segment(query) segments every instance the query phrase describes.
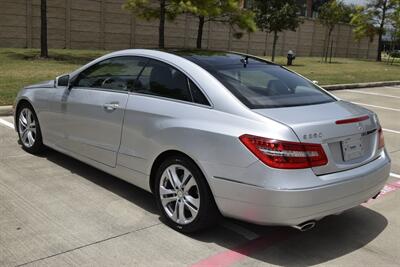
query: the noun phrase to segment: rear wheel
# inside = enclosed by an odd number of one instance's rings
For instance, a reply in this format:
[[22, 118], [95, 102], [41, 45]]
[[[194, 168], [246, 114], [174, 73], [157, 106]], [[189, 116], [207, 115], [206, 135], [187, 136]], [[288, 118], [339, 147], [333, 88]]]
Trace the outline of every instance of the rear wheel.
[[20, 142], [25, 150], [30, 153], [35, 154], [41, 152], [44, 148], [39, 122], [37, 117], [32, 107], [28, 104], [24, 104], [18, 109], [17, 118], [17, 129], [19, 137]]
[[156, 179], [155, 194], [159, 208], [168, 225], [177, 230], [184, 233], [194, 232], [205, 228], [215, 223], [219, 216], [213, 197], [204, 176], [198, 167], [188, 158], [181, 156], [177, 156], [166, 159], [158, 169]]

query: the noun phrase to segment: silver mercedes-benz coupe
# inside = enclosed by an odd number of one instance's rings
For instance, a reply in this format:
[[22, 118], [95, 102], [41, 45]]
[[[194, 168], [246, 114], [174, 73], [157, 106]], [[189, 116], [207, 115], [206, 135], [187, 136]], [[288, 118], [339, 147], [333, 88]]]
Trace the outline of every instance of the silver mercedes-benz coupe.
[[385, 149], [382, 131], [376, 114], [364, 108], [337, 98], [303, 77], [283, 67], [253, 56], [234, 52], [200, 51], [125, 50], [106, 55], [93, 61], [73, 72], [50, 81], [26, 87], [20, 91], [15, 104], [15, 123], [21, 144], [27, 152], [38, 153], [48, 146], [153, 193], [167, 224], [181, 232], [191, 232], [210, 226], [221, 215], [263, 225], [287, 225], [303, 230], [312, 228], [318, 220], [328, 215], [336, 214], [360, 204], [377, 195], [385, 184], [390, 172], [390, 159]]

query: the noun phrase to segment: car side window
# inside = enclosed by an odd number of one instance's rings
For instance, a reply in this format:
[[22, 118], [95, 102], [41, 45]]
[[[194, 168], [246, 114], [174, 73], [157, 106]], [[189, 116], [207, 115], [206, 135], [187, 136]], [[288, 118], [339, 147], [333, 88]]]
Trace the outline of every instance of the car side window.
[[175, 68], [165, 63], [155, 60], [150, 60], [142, 72], [135, 86], [135, 91], [139, 93], [154, 95], [174, 99], [186, 101], [206, 105], [210, 105], [208, 100], [197, 86], [181, 72]]
[[126, 56], [116, 57], [104, 60], [92, 66], [80, 73], [77, 80], [75, 81], [74, 86], [115, 90], [120, 91], [128, 91], [133, 88], [134, 83], [147, 61], [146, 59], [138, 57]]
[[193, 102], [204, 105], [210, 106], [210, 104], [209, 102], [200, 89], [190, 80], [189, 79], [189, 83], [191, 94], [192, 94]]
[[186, 101], [193, 101], [189, 90], [186, 76], [183, 73], [171, 66], [162, 62], [154, 60], [150, 60], [146, 66], [141, 74], [135, 87], [135, 91], [139, 93], [147, 94], [165, 97], [173, 99], [181, 100]]

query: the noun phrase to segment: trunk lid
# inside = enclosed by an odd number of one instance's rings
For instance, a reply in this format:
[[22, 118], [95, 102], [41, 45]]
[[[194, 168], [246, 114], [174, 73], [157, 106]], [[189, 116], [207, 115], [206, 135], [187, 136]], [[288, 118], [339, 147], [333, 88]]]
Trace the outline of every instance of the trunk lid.
[[[328, 164], [323, 166], [314, 167], [313, 170], [316, 175], [321, 175], [345, 170], [357, 167], [363, 165], [379, 156], [378, 145], [378, 130], [379, 126], [373, 112], [351, 103], [343, 101], [338, 101], [329, 103], [314, 105], [267, 109], [256, 109], [252, 111], [269, 118], [285, 124], [293, 129], [301, 142], [306, 143], [316, 143], [322, 145], [328, 159]], [[348, 121], [348, 119], [358, 118], [362, 121]]]

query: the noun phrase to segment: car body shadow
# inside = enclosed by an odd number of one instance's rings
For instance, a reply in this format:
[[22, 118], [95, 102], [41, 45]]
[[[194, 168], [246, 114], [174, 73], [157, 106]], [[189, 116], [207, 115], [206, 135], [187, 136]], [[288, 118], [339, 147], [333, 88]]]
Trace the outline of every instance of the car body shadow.
[[[222, 218], [219, 225], [188, 236], [199, 243], [212, 243], [225, 248], [229, 251], [233, 251], [242, 254], [247, 257], [270, 264], [290, 266], [307, 266], [324, 263], [352, 252], [363, 247], [376, 238], [388, 225], [387, 218], [375, 211], [363, 206], [358, 206], [339, 215], [329, 216], [318, 222], [315, 228], [306, 232], [301, 232], [288, 227], [261, 226], [230, 219]], [[155, 201], [152, 194], [129, 183], [94, 168], [86, 164], [51, 149], [49, 149], [40, 156], [114, 193], [153, 214], [159, 214]], [[235, 231], [224, 225], [233, 224], [256, 234], [258, 238], [250, 241]], [[164, 222], [161, 216], [159, 221]]]
[[388, 223], [387, 219], [383, 216], [375, 211], [363, 206], [359, 206], [336, 216], [330, 216], [320, 221], [319, 225], [313, 230], [308, 232], [300, 233], [277, 245], [274, 249], [270, 250], [266, 253], [256, 253], [251, 257], [273, 264], [289, 266], [307, 266], [324, 263], [348, 254], [353, 252], [365, 246], [372, 241], [387, 227]]
[[[379, 213], [364, 206], [358, 206], [342, 213], [343, 214], [329, 216], [321, 220], [317, 223], [316, 227], [306, 232], [301, 232], [289, 227], [265, 226], [260, 226], [228, 219], [224, 219], [239, 225], [243, 228], [258, 234], [258, 238], [251, 240], [247, 240], [244, 238], [239, 242], [221, 238], [214, 238], [217, 236], [222, 236], [218, 229], [212, 229], [206, 232], [193, 235], [192, 237], [203, 242], [215, 243], [226, 248], [230, 251], [236, 252], [250, 258], [270, 264], [282, 266], [308, 266], [325, 263], [332, 260], [353, 252], [365, 246], [376, 238], [387, 227], [388, 223], [387, 219]], [[225, 233], [224, 236], [232, 236], [232, 232], [229, 234]], [[211, 262], [207, 260], [207, 265]]]
[[142, 189], [116, 177], [104, 172], [73, 158], [51, 149], [46, 149], [40, 156], [68, 170], [72, 173], [76, 174], [85, 179], [129, 201], [151, 213], [157, 214], [158, 210], [152, 194]]

